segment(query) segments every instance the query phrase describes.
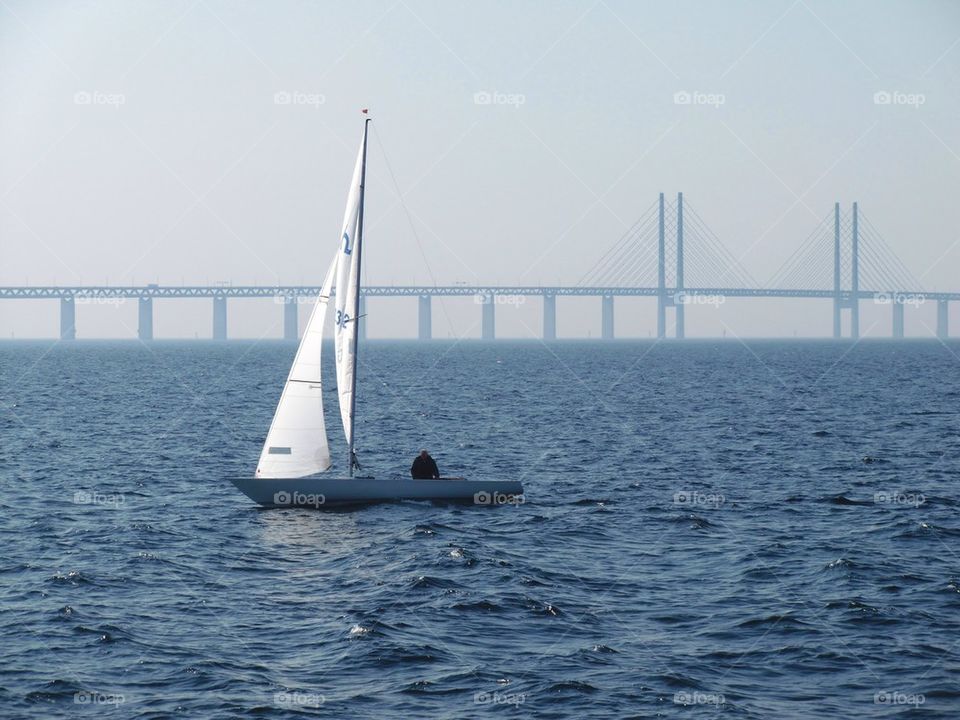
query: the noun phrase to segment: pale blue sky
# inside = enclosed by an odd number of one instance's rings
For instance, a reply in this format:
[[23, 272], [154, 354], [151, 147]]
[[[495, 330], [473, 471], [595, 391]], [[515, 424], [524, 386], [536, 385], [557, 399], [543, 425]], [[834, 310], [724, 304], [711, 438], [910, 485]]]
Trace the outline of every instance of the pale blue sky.
[[[358, 108], [370, 106], [379, 137], [371, 142], [366, 279], [377, 284], [445, 283], [573, 284], [661, 192], [684, 195], [758, 281], [766, 281], [836, 202], [856, 201], [927, 289], [960, 289], [960, 5], [950, 2], [501, 2], [222, 2], [21, 2], [1, 0], [0, 13], [0, 284], [259, 283], [318, 283], [335, 244], [361, 124]], [[745, 301], [688, 311], [688, 335], [826, 334], [831, 324], [829, 305]], [[58, 327], [56, 304], [0, 302], [0, 337], [54, 336]], [[209, 335], [209, 302], [162, 302], [155, 305], [158, 337]], [[231, 303], [230, 335], [255, 337], [281, 334], [279, 310], [272, 302]], [[80, 307], [80, 337], [135, 335], [136, 307]], [[417, 332], [413, 301], [372, 301], [369, 324], [372, 336], [409, 336]], [[472, 302], [447, 300], [434, 306], [435, 334], [479, 333], [479, 310]], [[560, 335], [599, 335], [599, 300], [560, 302]], [[520, 338], [540, 332], [539, 302], [498, 309], [498, 334]], [[645, 336], [656, 326], [652, 302], [618, 302], [617, 334]], [[866, 307], [860, 325], [871, 334], [889, 334], [889, 309]], [[927, 334], [935, 322], [930, 306], [908, 311], [908, 334]], [[722, 94], [722, 106], [676, 104], [675, 92]], [[922, 96], [921, 105], [874, 103], [879, 90]], [[478, 91], [521, 97], [523, 103], [476, 105]], [[386, 159], [395, 174], [425, 256], [396, 197]], [[276, 103], [277, 93], [299, 93], [290, 104]]]

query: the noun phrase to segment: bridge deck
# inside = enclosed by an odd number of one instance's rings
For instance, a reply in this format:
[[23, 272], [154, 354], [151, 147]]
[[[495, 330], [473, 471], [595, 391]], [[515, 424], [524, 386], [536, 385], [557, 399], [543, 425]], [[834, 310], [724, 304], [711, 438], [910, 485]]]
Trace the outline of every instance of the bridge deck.
[[[319, 294], [320, 286], [146, 286], [0, 286], [0, 299], [121, 298], [210, 298], [309, 297]], [[663, 294], [673, 297], [679, 292], [674, 288], [660, 289], [656, 287], [619, 287], [451, 285], [447, 286], [369, 286], [362, 288], [362, 294], [369, 297], [470, 296], [484, 295], [507, 296], [627, 296], [654, 297]], [[757, 288], [684, 288], [681, 293], [692, 296], [754, 297], [761, 298], [834, 298], [834, 290]], [[941, 300], [960, 300], [960, 292], [931, 292], [894, 289], [859, 289], [856, 296], [860, 299], [885, 299], [890, 301], [895, 298]], [[850, 290], [840, 291], [840, 297], [845, 300], [853, 298]]]

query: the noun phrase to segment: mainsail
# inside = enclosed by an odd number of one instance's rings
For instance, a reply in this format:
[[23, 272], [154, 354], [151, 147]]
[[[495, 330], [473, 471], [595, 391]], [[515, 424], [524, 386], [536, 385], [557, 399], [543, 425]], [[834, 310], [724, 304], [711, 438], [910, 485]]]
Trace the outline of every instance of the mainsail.
[[337, 262], [335, 257], [328, 270], [319, 296], [312, 312], [285, 385], [259, 460], [256, 476], [260, 478], [291, 478], [302, 477], [327, 470], [331, 464], [324, 419], [321, 376], [322, 333]]
[[360, 260], [361, 254], [363, 188], [367, 133], [365, 126], [346, 205], [337, 260], [336, 283], [336, 309], [334, 334], [336, 354], [337, 383], [341, 416], [347, 442], [353, 451], [353, 423], [356, 355], [356, 346], [358, 297], [360, 282]]
[[323, 330], [328, 300], [336, 282], [336, 311], [334, 335], [339, 403], [346, 439], [350, 447], [351, 476], [355, 465], [353, 431], [357, 337], [357, 317], [359, 306], [360, 256], [363, 225], [363, 190], [367, 136], [366, 124], [348, 196], [341, 234], [340, 246], [328, 270], [319, 296], [299, 347], [264, 445], [256, 473], [257, 478], [298, 478], [325, 471], [330, 468], [330, 455], [324, 420], [321, 377], [321, 354]]

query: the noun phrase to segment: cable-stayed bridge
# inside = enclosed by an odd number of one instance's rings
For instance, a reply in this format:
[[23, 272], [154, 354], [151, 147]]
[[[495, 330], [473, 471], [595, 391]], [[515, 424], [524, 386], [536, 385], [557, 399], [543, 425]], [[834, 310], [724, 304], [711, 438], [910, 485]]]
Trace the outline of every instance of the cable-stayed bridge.
[[[482, 315], [481, 338], [495, 338], [495, 309], [498, 301], [511, 296], [541, 296], [543, 303], [543, 339], [556, 340], [557, 297], [588, 296], [601, 297], [601, 338], [614, 338], [614, 299], [621, 295], [657, 298], [657, 337], [665, 338], [671, 328], [676, 338], [684, 338], [686, 307], [732, 297], [832, 299], [834, 338], [842, 337], [844, 312], [849, 316], [847, 337], [860, 337], [860, 303], [864, 300], [891, 306], [893, 337], [904, 338], [904, 306], [933, 300], [937, 305], [937, 337], [947, 338], [949, 301], [960, 300], [960, 292], [926, 292], [855, 203], [845, 210], [837, 202], [768, 282], [761, 285], [727, 249], [680, 192], [673, 201], [662, 194], [583, 276], [576, 285], [554, 287], [474, 285], [429, 286], [367, 286], [362, 288], [361, 315], [366, 297], [418, 297], [418, 338], [432, 338], [432, 298], [436, 296], [471, 296], [477, 299]], [[212, 338], [227, 339], [227, 303], [230, 298], [271, 298], [283, 306], [284, 339], [296, 340], [298, 332], [298, 304], [301, 298], [317, 297], [320, 286], [169, 286], [153, 284], [142, 286], [0, 286], [0, 299], [58, 299], [60, 304], [60, 338], [67, 340], [77, 338], [77, 305], [121, 299], [138, 300], [138, 338], [153, 340], [154, 299], [209, 298], [212, 302]], [[672, 328], [667, 322], [672, 312]]]

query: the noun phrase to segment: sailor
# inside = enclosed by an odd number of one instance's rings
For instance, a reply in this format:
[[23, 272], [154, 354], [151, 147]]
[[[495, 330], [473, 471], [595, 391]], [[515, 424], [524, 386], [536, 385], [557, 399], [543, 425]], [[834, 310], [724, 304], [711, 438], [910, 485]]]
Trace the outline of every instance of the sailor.
[[436, 462], [424, 448], [414, 460], [411, 469], [411, 475], [413, 479], [439, 479], [440, 475]]

